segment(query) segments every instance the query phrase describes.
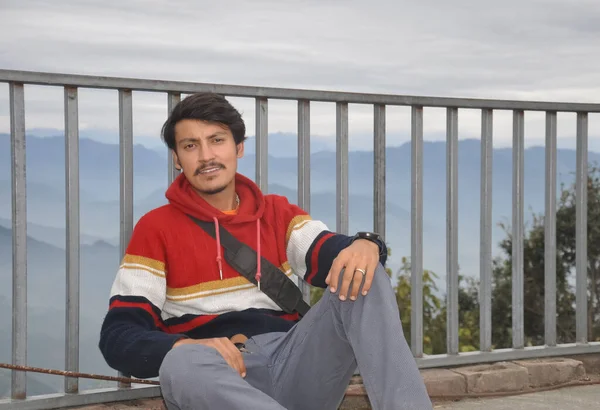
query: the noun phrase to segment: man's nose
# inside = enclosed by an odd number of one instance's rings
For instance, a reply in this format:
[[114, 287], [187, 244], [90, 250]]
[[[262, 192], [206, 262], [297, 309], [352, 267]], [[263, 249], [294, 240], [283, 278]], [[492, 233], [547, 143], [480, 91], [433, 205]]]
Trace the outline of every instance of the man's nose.
[[211, 160], [214, 159], [214, 152], [210, 146], [209, 144], [203, 143], [201, 147], [198, 160], [200, 162], [206, 162]]

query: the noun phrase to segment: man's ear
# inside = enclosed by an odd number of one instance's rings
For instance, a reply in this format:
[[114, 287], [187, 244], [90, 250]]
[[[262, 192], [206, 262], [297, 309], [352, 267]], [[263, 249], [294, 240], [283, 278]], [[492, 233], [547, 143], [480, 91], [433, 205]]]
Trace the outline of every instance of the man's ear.
[[237, 158], [242, 158], [244, 154], [244, 142], [240, 142], [242, 143], [237, 144], [236, 149], [237, 154]]
[[171, 150], [173, 161], [175, 168], [179, 171], [183, 170], [182, 169], [182, 168], [177, 155], [175, 151], [173, 150]]

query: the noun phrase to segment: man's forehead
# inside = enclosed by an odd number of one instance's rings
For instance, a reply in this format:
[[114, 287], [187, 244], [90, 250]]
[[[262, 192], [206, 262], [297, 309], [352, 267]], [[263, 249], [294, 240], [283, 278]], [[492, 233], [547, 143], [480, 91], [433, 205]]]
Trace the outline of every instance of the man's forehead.
[[222, 124], [205, 122], [206, 121], [192, 120], [182, 120], [175, 125], [175, 135], [176, 139], [205, 139], [217, 136], [230, 135], [231, 133], [228, 128], [228, 127]]

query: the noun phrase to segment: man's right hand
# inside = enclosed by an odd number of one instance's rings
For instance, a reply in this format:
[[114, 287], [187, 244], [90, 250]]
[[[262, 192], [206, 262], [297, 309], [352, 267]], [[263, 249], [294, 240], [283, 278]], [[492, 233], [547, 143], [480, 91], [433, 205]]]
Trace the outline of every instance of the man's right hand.
[[246, 377], [246, 369], [243, 358], [241, 353], [231, 340], [227, 338], [212, 338], [210, 339], [182, 339], [176, 342], [173, 346], [173, 348], [186, 344], [201, 344], [216, 349], [231, 367], [237, 371], [242, 377]]

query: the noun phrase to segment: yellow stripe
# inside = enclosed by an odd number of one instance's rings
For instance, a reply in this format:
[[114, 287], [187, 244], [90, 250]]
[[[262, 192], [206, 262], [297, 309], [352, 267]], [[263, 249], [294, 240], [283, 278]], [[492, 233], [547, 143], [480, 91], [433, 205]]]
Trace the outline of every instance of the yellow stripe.
[[251, 289], [256, 286], [252, 284], [248, 284], [250, 285], [235, 289], [227, 289], [207, 294], [195, 295], [182, 298], [173, 299], [167, 296], [167, 300], [168, 300], [172, 303], [182, 302], [197, 299], [204, 298], [210, 296], [214, 296], [221, 295], [229, 293]]
[[[210, 291], [216, 291], [204, 294], [200, 297], [210, 296], [238, 290], [239, 289], [227, 289], [244, 285], [256, 286], [242, 276], [237, 277], [201, 283], [183, 288], [172, 288], [168, 287], [166, 292], [167, 298], [192, 295], [198, 293]], [[283, 271], [289, 278], [292, 273], [288, 262], [285, 262], [279, 269]], [[182, 299], [178, 298], [175, 300], [188, 300], [186, 299]], [[228, 291], [223, 292], [226, 288]], [[199, 297], [197, 296], [193, 296], [192, 298]]]
[[313, 219], [308, 215], [299, 215], [292, 218], [292, 219], [288, 225], [285, 244], [286, 244], [286, 249], [291, 235], [293, 231], [301, 228], [309, 221]]
[[141, 256], [126, 254], [123, 259], [122, 263], [130, 263], [144, 265], [156, 270], [165, 272], [165, 266], [164, 262], [149, 258]]
[[129, 270], [142, 270], [147, 272], [157, 277], [165, 279], [165, 275], [159, 273], [144, 266], [137, 266], [133, 267], [121, 265], [120, 269]]
[[201, 283], [194, 285], [186, 287], [178, 288], [167, 288], [167, 296], [183, 296], [206, 291], [217, 290], [238, 286], [251, 283], [243, 276], [238, 276], [238, 277]]

